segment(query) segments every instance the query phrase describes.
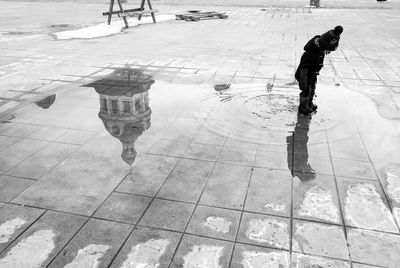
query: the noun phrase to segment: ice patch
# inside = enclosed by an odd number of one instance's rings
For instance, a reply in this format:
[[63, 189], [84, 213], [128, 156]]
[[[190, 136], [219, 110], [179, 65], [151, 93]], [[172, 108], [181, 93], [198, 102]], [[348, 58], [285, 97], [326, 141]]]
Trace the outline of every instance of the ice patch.
[[27, 222], [23, 219], [19, 218], [14, 218], [16, 219], [9, 220], [0, 225], [0, 243], [4, 243], [8, 242], [8, 241], [14, 232], [19, 228]]
[[284, 204], [277, 203], [271, 202], [273, 203], [266, 204], [264, 207], [268, 209], [269, 208], [274, 211], [277, 212], [284, 212], [286, 209], [286, 205]]
[[225, 218], [219, 217], [208, 217], [204, 225], [205, 226], [217, 232], [228, 233], [231, 225], [232, 225], [232, 222]]
[[89, 267], [94, 268], [98, 267], [99, 263], [99, 260], [110, 247], [111, 246], [99, 244], [90, 244], [84, 248], [79, 250], [77, 256], [75, 257], [71, 263], [67, 264], [64, 268], [84, 268]]
[[124, 262], [120, 268], [128, 268], [132, 267], [143, 268], [156, 268], [160, 266], [159, 260], [166, 250], [167, 246], [171, 243], [166, 239], [162, 239], [156, 240], [152, 239], [144, 243], [138, 244], [134, 246]]
[[289, 262], [288, 253], [284, 253], [270, 252], [271, 253], [252, 251], [245, 251], [242, 253], [243, 259], [241, 263], [244, 268], [248, 268], [277, 267], [287, 267], [289, 266]]
[[223, 267], [219, 263], [220, 258], [222, 254], [223, 247], [213, 246], [207, 246], [205, 245], [199, 246], [195, 245], [191, 252], [184, 256], [184, 268], [218, 268]]
[[[74, 39], [85, 39], [102, 37], [116, 34], [120, 33], [125, 26], [123, 20], [113, 21], [109, 26], [106, 22], [93, 26], [91, 26], [76, 30], [64, 31], [59, 32], [55, 33], [57, 40]], [[153, 23], [153, 22], [151, 17], [142, 17], [141, 21], [138, 21], [137, 18], [128, 18], [129, 27], [137, 26], [137, 25]], [[156, 18], [157, 22], [159, 22], [176, 19], [174, 15], [157, 15]]]
[[55, 247], [54, 238], [56, 237], [55, 233], [51, 230], [41, 230], [36, 232], [30, 236], [26, 238], [21, 241], [9, 251], [5, 257], [0, 260], [0, 267], [5, 268], [26, 267], [33, 268], [40, 267], [44, 261], [46, 261], [52, 251]]
[[305, 197], [298, 213], [303, 216], [308, 216], [320, 219], [337, 223], [340, 221], [338, 208], [335, 205], [330, 191], [326, 190], [323, 187], [315, 185], [306, 192]]
[[397, 228], [395, 224], [393, 216], [382, 200], [374, 185], [367, 183], [359, 183], [348, 186], [347, 195], [345, 199], [345, 213], [347, 221], [357, 227], [380, 230], [382, 231], [397, 232]]
[[246, 234], [249, 239], [252, 240], [263, 243], [266, 243], [270, 245], [279, 247], [288, 248], [289, 246], [289, 238], [288, 225], [284, 222], [279, 221], [272, 219], [252, 219], [249, 224], [249, 228]]

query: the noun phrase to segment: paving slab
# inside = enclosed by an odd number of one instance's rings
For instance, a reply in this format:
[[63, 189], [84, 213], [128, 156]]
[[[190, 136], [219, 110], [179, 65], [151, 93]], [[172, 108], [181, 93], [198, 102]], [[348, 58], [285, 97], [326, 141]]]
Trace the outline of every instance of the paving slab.
[[348, 226], [356, 227], [388, 232], [399, 233], [398, 227], [381, 188], [380, 184], [371, 181], [363, 180], [358, 180], [342, 178], [338, 178], [338, 187], [345, 223]]
[[200, 204], [217, 206], [220, 207], [235, 209], [242, 209], [244, 205], [244, 201], [250, 177], [251, 168], [244, 166], [238, 166], [229, 164], [217, 163], [215, 166], [205, 187], [200, 200]]
[[208, 267], [227, 267], [231, 256], [233, 247], [233, 243], [231, 242], [224, 241], [207, 238], [192, 236], [194, 235], [184, 235], [182, 240], [173, 259], [170, 267], [194, 267], [202, 265]]
[[180, 233], [142, 227], [137, 227], [132, 233], [113, 262], [111, 267], [129, 267], [141, 265], [150, 265], [156, 267], [158, 266], [163, 267], [167, 267], [171, 260], [182, 235]]
[[118, 186], [117, 191], [125, 192], [128, 193], [145, 195], [150, 196], [154, 196], [159, 190], [167, 178], [177, 162], [177, 158], [150, 155], [146, 155], [137, 164], [131, 176], [129, 176]]
[[[200, 197], [205, 184], [206, 184], [209, 175], [213, 166], [213, 162], [208, 162], [196, 160], [181, 159], [177, 164], [162, 187], [157, 195], [157, 197], [180, 201], [191, 202], [197, 202]], [[192, 189], [189, 191], [186, 189]]]
[[139, 220], [149, 205], [152, 199], [148, 197], [138, 196], [129, 194], [119, 193], [113, 192], [94, 214], [94, 217], [98, 217], [104, 219], [127, 223], [136, 224]]
[[12, 177], [4, 175], [5, 176], [0, 176], [0, 183], [2, 186], [0, 190], [0, 200], [6, 202], [10, 201], [11, 200], [30, 186], [35, 182], [35, 181], [22, 178]]
[[188, 233], [203, 236], [207, 236], [213, 238], [217, 238], [226, 240], [235, 241], [237, 230], [238, 230], [241, 213], [238, 211], [211, 207], [201, 206], [199, 204], [196, 208], [187, 228], [186, 233]]
[[265, 246], [280, 249], [284, 249], [289, 250], [290, 246], [290, 222], [288, 218], [284, 218], [272, 216], [257, 214], [248, 213], [244, 213], [241, 222], [237, 241], [240, 242], [254, 245]]
[[387, 267], [398, 267], [400, 260], [399, 252], [395, 249], [398, 247], [399, 240], [399, 236], [397, 235], [366, 230], [348, 228], [348, 238], [350, 253], [352, 260], [359, 262], [382, 266]]
[[184, 231], [189, 220], [191, 216], [195, 206], [194, 204], [183, 203], [172, 201], [165, 200], [155, 199], [150, 206], [138, 224], [147, 227], [152, 227], [176, 231]]
[[295, 177], [293, 179], [293, 217], [295, 218], [312, 220], [338, 224], [342, 223], [338, 196], [336, 188], [335, 180], [333, 176], [320, 175], [312, 176], [310, 175], [306, 177], [302, 174], [295, 173]]
[[291, 267], [295, 267], [304, 268], [316, 266], [316, 267], [320, 266], [324, 266], [328, 267], [337, 268], [341, 267], [346, 268], [351, 267], [349, 262], [338, 260], [320, 257], [317, 256], [307, 255], [296, 253], [297, 254], [292, 254], [292, 258]]
[[289, 252], [276, 250], [272, 249], [255, 246], [236, 243], [235, 246], [232, 259], [230, 266], [235, 268], [242, 267], [250, 268], [251, 267], [261, 267], [265, 266], [270, 265], [278, 267], [289, 267], [290, 263], [290, 256]]
[[349, 254], [343, 226], [336, 226], [296, 220], [293, 223], [294, 228], [293, 233], [292, 251], [303, 253], [345, 260], [349, 260]]
[[286, 171], [255, 168], [252, 174], [244, 209], [247, 211], [277, 215], [290, 217], [291, 212], [291, 191], [292, 177], [290, 173]]

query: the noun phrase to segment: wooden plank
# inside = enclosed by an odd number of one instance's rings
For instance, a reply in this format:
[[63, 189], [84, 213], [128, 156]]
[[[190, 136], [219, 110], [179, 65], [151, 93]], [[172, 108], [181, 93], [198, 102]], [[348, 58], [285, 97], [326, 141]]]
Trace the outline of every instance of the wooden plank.
[[158, 12], [158, 10], [154, 9], [156, 10], [148, 10], [132, 12], [129, 12], [125, 10], [125, 12], [123, 13], [119, 13], [118, 16], [123, 17], [128, 16], [132, 17], [145, 14], [153, 14]]
[[[144, 9], [136, 8], [134, 9], [125, 9], [124, 12], [132, 12], [141, 11]], [[110, 14], [119, 14], [123, 12], [120, 11], [114, 11]], [[103, 16], [107, 16], [111, 13], [109, 12], [103, 12], [102, 14]]]

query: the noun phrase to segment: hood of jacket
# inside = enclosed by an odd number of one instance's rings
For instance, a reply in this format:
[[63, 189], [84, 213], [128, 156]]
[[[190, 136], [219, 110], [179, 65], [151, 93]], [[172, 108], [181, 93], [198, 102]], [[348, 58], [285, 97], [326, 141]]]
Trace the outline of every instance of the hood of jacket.
[[321, 50], [315, 43], [315, 39], [320, 38], [320, 35], [317, 35], [315, 36], [307, 42], [307, 43], [304, 47], [304, 51], [310, 52], [314, 52], [317, 53], [321, 51]]

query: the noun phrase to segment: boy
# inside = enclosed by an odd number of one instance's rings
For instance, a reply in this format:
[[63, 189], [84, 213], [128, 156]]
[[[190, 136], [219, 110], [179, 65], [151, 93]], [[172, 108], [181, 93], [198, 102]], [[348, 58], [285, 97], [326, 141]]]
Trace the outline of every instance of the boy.
[[339, 44], [340, 35], [343, 31], [343, 27], [339, 25], [332, 29], [322, 35], [318, 35], [314, 37], [305, 45], [303, 54], [299, 65], [294, 76], [299, 83], [299, 87], [301, 91], [300, 98], [299, 113], [308, 114], [316, 111], [317, 107], [313, 102], [313, 98], [314, 98], [317, 79], [319, 72], [323, 66], [324, 57], [332, 51], [336, 50]]

